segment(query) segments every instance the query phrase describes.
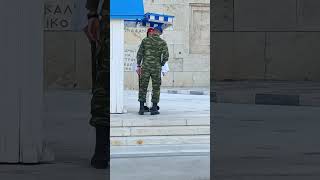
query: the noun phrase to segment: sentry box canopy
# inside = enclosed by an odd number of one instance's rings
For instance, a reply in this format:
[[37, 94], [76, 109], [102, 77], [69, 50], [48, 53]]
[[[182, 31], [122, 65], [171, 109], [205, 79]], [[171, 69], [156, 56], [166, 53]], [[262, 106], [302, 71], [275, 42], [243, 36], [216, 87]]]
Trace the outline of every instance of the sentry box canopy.
[[125, 20], [125, 26], [130, 27], [140, 27], [138, 26], [147, 27], [155, 27], [160, 26], [164, 29], [171, 27], [173, 24], [174, 16], [161, 14], [153, 13], [146, 13], [142, 19], [130, 20], [131, 19]]
[[160, 26], [164, 29], [168, 28], [168, 27], [172, 26], [173, 22], [174, 16], [162, 14], [152, 13], [144, 13], [144, 7], [143, 0], [111, 0], [110, 7], [110, 18], [113, 19], [121, 19], [125, 20], [125, 26], [130, 27], [140, 27], [138, 26], [147, 27], [153, 27]]

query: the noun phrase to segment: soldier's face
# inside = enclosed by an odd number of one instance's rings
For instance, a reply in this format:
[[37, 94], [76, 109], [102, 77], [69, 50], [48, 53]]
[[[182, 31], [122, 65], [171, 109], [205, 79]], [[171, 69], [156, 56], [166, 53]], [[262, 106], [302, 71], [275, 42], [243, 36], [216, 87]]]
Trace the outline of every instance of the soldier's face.
[[153, 35], [154, 33], [154, 31], [149, 31], [151, 32], [148, 32], [147, 36], [149, 37]]
[[155, 29], [154, 34], [159, 35], [161, 35], [161, 32], [157, 30], [156, 31]]

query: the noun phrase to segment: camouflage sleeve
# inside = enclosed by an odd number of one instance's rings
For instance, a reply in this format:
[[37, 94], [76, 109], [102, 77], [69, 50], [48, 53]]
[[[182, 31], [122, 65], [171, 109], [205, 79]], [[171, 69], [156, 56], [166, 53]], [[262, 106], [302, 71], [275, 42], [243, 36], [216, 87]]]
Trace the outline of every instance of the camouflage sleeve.
[[110, 6], [110, 1], [108, 0], [104, 0], [102, 7], [102, 15], [107, 15], [107, 17], [110, 13], [109, 14]]
[[87, 0], [86, 4], [86, 8], [91, 11], [97, 11], [98, 9], [99, 4], [100, 0]]
[[140, 45], [139, 49], [137, 53], [137, 65], [141, 65], [142, 59], [143, 59], [144, 49], [144, 41], [143, 39]]
[[162, 60], [161, 65], [164, 66], [165, 64], [169, 59], [169, 52], [168, 47], [166, 42], [164, 41], [162, 48]]

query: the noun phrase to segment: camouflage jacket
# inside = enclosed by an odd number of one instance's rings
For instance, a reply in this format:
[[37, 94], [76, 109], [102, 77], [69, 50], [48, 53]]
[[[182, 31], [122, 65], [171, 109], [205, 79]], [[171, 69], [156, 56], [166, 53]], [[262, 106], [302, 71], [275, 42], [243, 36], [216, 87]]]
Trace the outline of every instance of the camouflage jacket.
[[108, 0], [87, 0], [86, 7], [88, 10], [93, 11], [97, 11], [98, 13], [99, 4], [100, 2], [103, 3], [102, 6], [102, 14], [104, 15], [108, 15], [109, 6], [109, 2], [111, 1]]
[[137, 53], [137, 64], [142, 66], [143, 67], [149, 67], [156, 68], [156, 67], [160, 68], [168, 61], [169, 57], [169, 53], [167, 45], [167, 43], [157, 35], [152, 35], [154, 36], [144, 38], [141, 43], [141, 44]]

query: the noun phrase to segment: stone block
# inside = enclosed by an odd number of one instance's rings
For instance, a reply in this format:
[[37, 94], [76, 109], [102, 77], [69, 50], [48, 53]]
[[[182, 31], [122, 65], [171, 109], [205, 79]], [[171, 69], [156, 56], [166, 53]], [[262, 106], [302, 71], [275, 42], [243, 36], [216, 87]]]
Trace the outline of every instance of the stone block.
[[90, 89], [92, 86], [92, 80], [91, 75], [92, 77], [92, 71], [91, 50], [91, 46], [87, 38], [84, 33], [80, 32], [79, 33], [75, 33], [76, 35], [76, 45], [75, 49], [76, 69], [76, 88], [81, 89]]
[[287, 95], [269, 94], [256, 94], [255, 99], [255, 104], [273, 105], [280, 105], [293, 106], [297, 106], [300, 104], [299, 101], [299, 95]]
[[320, 65], [319, 60], [320, 56], [320, 52], [318, 50], [320, 39], [320, 32], [291, 32], [287, 33], [283, 32], [274, 32], [270, 33], [268, 46], [267, 51], [270, 58], [267, 71], [270, 78], [278, 80], [320, 80], [320, 74], [317, 67]]
[[316, 0], [298, 0], [298, 6], [297, 10], [298, 16], [298, 30], [303, 31], [319, 31], [320, 29], [320, 21], [319, 23], [320, 15], [320, 10], [319, 12], [320, 5], [320, 1]]
[[190, 23], [189, 34], [189, 45], [190, 49], [189, 50], [191, 54], [209, 54], [210, 52], [210, 9], [209, 4], [191, 4], [190, 20], [189, 23]]
[[191, 72], [173, 72], [174, 83], [174, 87], [192, 87], [193, 83], [194, 85], [193, 78], [193, 73]]
[[250, 79], [264, 79], [265, 64], [265, 60], [264, 56], [265, 50], [265, 33], [261, 32], [214, 32], [213, 37], [213, 43], [212, 53], [213, 55], [211, 63], [212, 67], [213, 79], [216, 80], [235, 79], [233, 80]]
[[70, 32], [47, 32], [43, 35], [45, 36], [44, 41], [45, 70], [46, 87], [51, 88], [73, 88], [76, 82], [76, 67], [75, 46], [76, 42], [74, 38], [74, 34]]
[[205, 118], [203, 119], [188, 119], [187, 121], [187, 125], [190, 126], [194, 126], [199, 125], [206, 126], [206, 125], [210, 126], [210, 118]]
[[158, 126], [156, 127], [163, 126], [186, 126], [186, 120], [180, 119], [176, 120], [174, 119], [170, 119], [154, 120], [148, 119], [150, 120], [144, 119], [136, 119], [132, 120], [123, 120], [123, 126], [126, 127], [153, 127]]
[[174, 20], [173, 29], [176, 31], [185, 31], [188, 27], [188, 18], [185, 17], [188, 17], [188, 13], [186, 4], [175, 4], [177, 5], [169, 4], [163, 4], [163, 14], [165, 14], [175, 16]]
[[174, 44], [167, 44], [169, 52], [169, 62], [170, 60], [171, 59], [174, 57]]
[[188, 71], [192, 72], [199, 71], [197, 72], [201, 71], [205, 72], [210, 71], [210, 58], [209, 56], [205, 57], [198, 55], [194, 55], [191, 57], [185, 58], [183, 62], [183, 69], [184, 71]]
[[122, 127], [123, 125], [123, 120], [115, 119], [114, 120], [111, 116], [110, 125], [112, 127]]
[[320, 95], [317, 93], [311, 93], [307, 94], [300, 94], [300, 98], [299, 101], [301, 106], [320, 106]]
[[152, 1], [148, 0], [144, 0], [144, 4], [174, 4], [172, 5], [181, 4], [196, 3], [210, 3], [210, 0], [150, 0]]
[[127, 138], [125, 137], [111, 137], [110, 140], [110, 144], [113, 146], [120, 146], [127, 145]]
[[207, 135], [202, 135], [198, 136], [160, 136], [140, 137], [127, 137], [127, 144], [130, 145], [162, 145], [181, 144], [206, 144], [210, 143], [210, 137]]
[[172, 87], [174, 83], [173, 74], [175, 73], [171, 71], [172, 72], [168, 72], [162, 79], [161, 87]]
[[124, 86], [125, 86], [124, 88], [128, 90], [134, 90], [138, 89], [138, 76], [136, 72], [124, 72]]
[[[298, 79], [303, 77], [301, 70], [302, 70], [301, 66], [306, 62], [296, 60], [300, 59], [296, 57], [297, 53], [296, 54], [297, 48], [297, 33], [293, 32], [289, 32], [287, 33], [283, 32], [281, 33], [269, 33], [268, 38], [267, 55], [268, 59], [267, 68], [267, 77], [270, 79], [280, 80], [283, 79], [289, 80]], [[289, 66], [290, 64], [290, 68], [288, 68]]]
[[176, 1], [168, 0], [150, 0], [152, 1], [148, 0], [144, 0], [144, 4], [160, 4], [164, 5], [165, 4], [184, 4], [188, 1], [180, 0], [174, 0]]
[[234, 13], [233, 6], [234, 0], [216, 0], [212, 2], [211, 1], [210, 7], [211, 5], [211, 19], [212, 31], [233, 31], [233, 11]]
[[157, 3], [158, 4], [154, 3], [148, 3], [144, 4], [144, 6], [145, 12], [149, 12], [163, 14], [164, 10], [164, 8], [163, 4]]
[[177, 31], [174, 27], [174, 30], [172, 31], [168, 31], [166, 29], [161, 37], [168, 43], [166, 44], [178, 44], [183, 45], [185, 41], [185, 32], [183, 31]]
[[292, 31], [296, 30], [296, 11], [297, 7], [296, 5], [296, 1], [290, 0], [242, 0], [240, 1], [234, 1], [235, 13], [235, 27], [234, 27], [236, 31]]
[[122, 128], [118, 127], [120, 128], [111, 128], [110, 131], [110, 136], [113, 137], [129, 136], [131, 135], [130, 130], [130, 128]]
[[186, 56], [187, 52], [187, 51], [184, 47], [184, 45], [180, 44], [175, 44], [174, 46], [174, 50], [171, 56], [171, 57], [173, 56], [175, 58], [184, 58]]
[[149, 136], [168, 135], [205, 135], [210, 134], [210, 130], [209, 126], [178, 126], [174, 127], [172, 126], [170, 127], [135, 127], [131, 128], [131, 135], [134, 136]]
[[210, 72], [208, 71], [204, 72], [194, 72], [193, 75], [193, 82], [194, 82], [193, 86], [196, 87], [209, 87], [210, 85]]
[[[320, 79], [320, 72], [318, 67], [320, 66], [320, 60], [319, 62], [320, 56], [319, 46], [320, 44], [320, 32], [298, 32], [297, 35], [298, 40], [297, 45], [297, 52], [296, 50], [297, 55], [296, 57], [298, 62], [302, 63], [299, 70], [297, 70], [300, 75], [300, 73], [303, 75], [301, 79], [306, 80], [319, 81]], [[290, 65], [290, 70], [291, 68], [291, 63]]]
[[230, 79], [234, 78], [233, 73], [233, 59], [234, 53], [233, 55], [234, 37], [234, 33], [232, 32], [216, 32], [212, 33], [212, 40], [213, 38], [212, 45], [211, 53], [212, 55], [211, 66], [211, 70], [212, 76], [214, 80], [219, 80]]
[[234, 90], [236, 91], [230, 91], [226, 92], [220, 91], [215, 93], [216, 95], [216, 102], [221, 103], [231, 103], [248, 104], [254, 104], [255, 102], [255, 93], [250, 91], [241, 91], [243, 92], [238, 91]]
[[183, 71], [183, 61], [184, 63], [183, 59], [170, 59], [168, 62], [169, 68], [171, 72], [179, 72]]

